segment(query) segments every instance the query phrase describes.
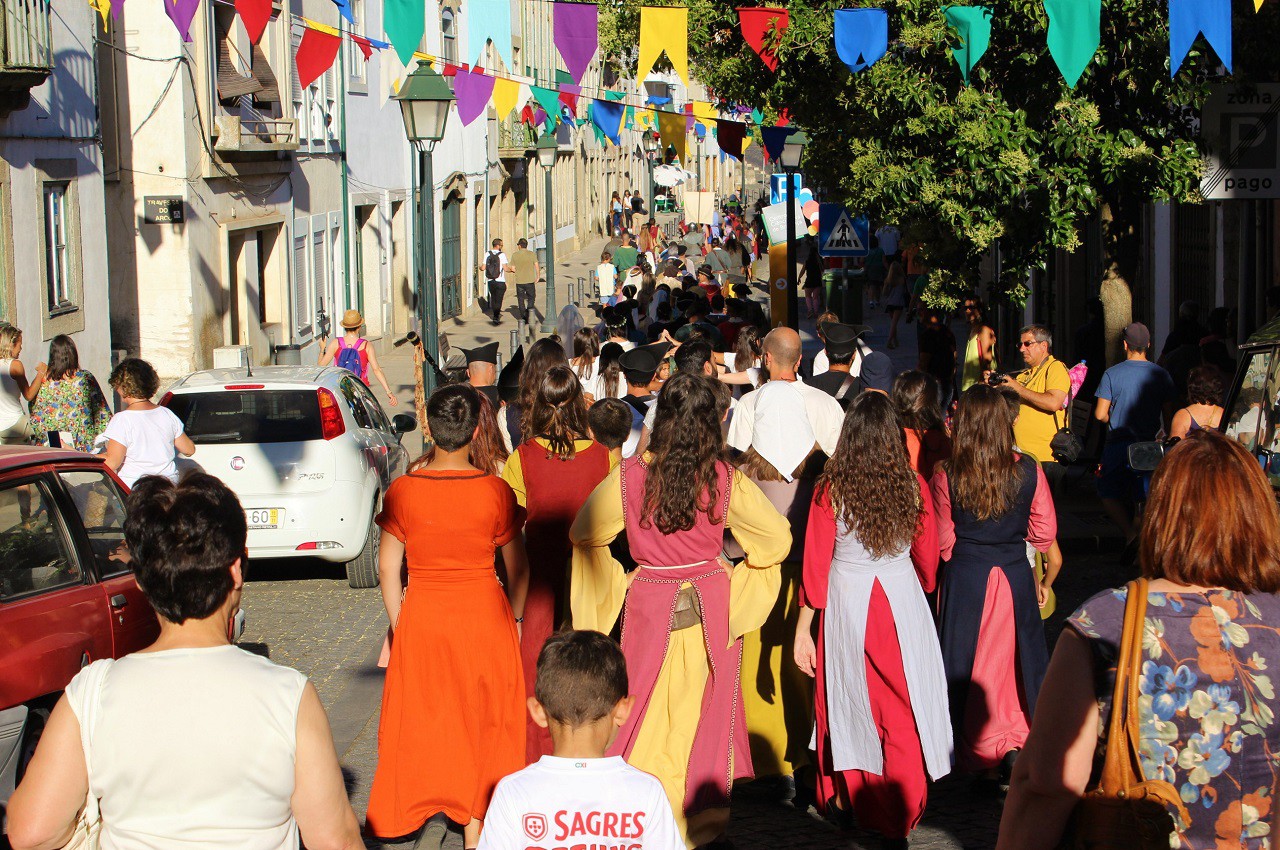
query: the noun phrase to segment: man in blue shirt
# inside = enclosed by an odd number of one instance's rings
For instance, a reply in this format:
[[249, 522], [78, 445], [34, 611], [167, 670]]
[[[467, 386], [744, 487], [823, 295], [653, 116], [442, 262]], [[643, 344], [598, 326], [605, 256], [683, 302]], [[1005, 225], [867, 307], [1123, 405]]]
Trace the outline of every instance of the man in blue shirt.
[[1098, 493], [1108, 514], [1125, 535], [1126, 551], [1133, 549], [1137, 534], [1132, 515], [1133, 502], [1141, 496], [1142, 480], [1127, 467], [1128, 446], [1136, 442], [1153, 440], [1158, 432], [1172, 420], [1172, 405], [1176, 392], [1171, 376], [1165, 369], [1147, 359], [1151, 338], [1148, 328], [1139, 322], [1125, 327], [1122, 337], [1126, 359], [1105, 371], [1097, 391], [1094, 418], [1109, 425], [1101, 460], [1101, 474], [1097, 483]]

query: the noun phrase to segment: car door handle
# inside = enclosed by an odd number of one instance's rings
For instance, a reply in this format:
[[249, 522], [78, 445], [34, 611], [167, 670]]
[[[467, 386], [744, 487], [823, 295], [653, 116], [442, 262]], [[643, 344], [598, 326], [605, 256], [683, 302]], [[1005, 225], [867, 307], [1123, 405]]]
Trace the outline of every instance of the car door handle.
[[110, 604], [113, 609], [121, 609], [128, 605], [128, 598], [123, 594], [116, 594], [109, 598]]

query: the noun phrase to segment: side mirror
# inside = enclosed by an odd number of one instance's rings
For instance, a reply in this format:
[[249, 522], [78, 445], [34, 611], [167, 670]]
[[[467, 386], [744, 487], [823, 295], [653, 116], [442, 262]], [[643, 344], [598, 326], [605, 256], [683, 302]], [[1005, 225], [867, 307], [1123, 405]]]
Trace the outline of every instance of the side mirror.
[[401, 413], [394, 416], [392, 420], [392, 429], [395, 434], [402, 434], [411, 432], [417, 429], [418, 425], [416, 417], [410, 414]]
[[1134, 472], [1150, 472], [1154, 471], [1164, 456], [1166, 449], [1165, 443], [1157, 441], [1145, 441], [1132, 444], [1128, 447], [1128, 465]]

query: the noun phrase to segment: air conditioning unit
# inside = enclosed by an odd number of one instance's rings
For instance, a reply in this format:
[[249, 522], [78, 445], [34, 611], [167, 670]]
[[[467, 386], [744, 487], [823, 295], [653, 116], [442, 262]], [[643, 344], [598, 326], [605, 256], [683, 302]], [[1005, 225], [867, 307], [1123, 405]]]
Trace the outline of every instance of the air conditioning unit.
[[237, 151], [241, 149], [241, 117], [231, 115], [220, 115], [215, 117], [215, 124], [216, 138], [214, 146], [215, 150]]
[[248, 368], [250, 355], [250, 346], [221, 346], [213, 349], [213, 369], [239, 369]]

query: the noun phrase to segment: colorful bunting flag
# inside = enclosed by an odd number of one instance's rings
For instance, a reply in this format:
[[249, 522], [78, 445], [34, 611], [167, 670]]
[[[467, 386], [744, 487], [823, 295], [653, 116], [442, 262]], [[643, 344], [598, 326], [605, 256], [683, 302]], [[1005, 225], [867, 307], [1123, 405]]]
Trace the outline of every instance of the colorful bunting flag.
[[762, 111], [758, 108], [753, 108], [751, 111], [751, 120], [756, 124], [762, 124], [764, 121], [764, 116]]
[[567, 107], [571, 114], [576, 116], [577, 112], [577, 100], [582, 91], [582, 87], [566, 83], [561, 83], [559, 87], [560, 94], [559, 99], [562, 104]]
[[111, 0], [89, 0], [90, 7], [99, 14], [104, 28], [107, 26], [108, 16], [112, 9], [112, 5]]
[[166, 13], [180, 34], [184, 43], [192, 42], [189, 30], [199, 5], [199, 0], [161, 0]]
[[686, 159], [686, 133], [685, 116], [678, 113], [659, 111], [657, 117], [660, 137], [664, 152], [669, 148], [674, 148], [677, 156], [683, 165]]
[[709, 128], [713, 126], [718, 118], [717, 110], [710, 103], [698, 101], [692, 101], [692, 113], [694, 120], [705, 128]]
[[1074, 88], [1100, 46], [1101, 0], [1042, 0], [1049, 19], [1047, 40], [1049, 51], [1069, 87]]
[[553, 38], [555, 46], [563, 60], [575, 85], [580, 83], [598, 48], [598, 6], [593, 2], [565, 2], [558, 0], [553, 5]]
[[688, 69], [687, 47], [688, 31], [688, 9], [684, 7], [655, 7], [641, 6], [639, 58], [636, 75], [637, 80], [643, 81], [661, 54], [665, 52], [676, 73], [687, 87], [690, 81]]
[[331, 67], [336, 58], [341, 45], [341, 37], [308, 26], [304, 31], [295, 59], [299, 86], [305, 89]]
[[479, 64], [487, 41], [492, 40], [495, 51], [508, 67], [512, 66], [511, 57], [511, 9], [510, 0], [468, 0], [470, 6], [467, 12], [469, 61], [472, 65]]
[[1255, 12], [1259, 12], [1265, 0], [1253, 0], [1254, 5], [1255, 9]]
[[615, 145], [621, 145], [620, 134], [625, 109], [622, 104], [614, 101], [604, 100], [593, 100], [590, 106], [589, 112], [591, 120], [600, 133]]
[[716, 121], [716, 140], [722, 152], [740, 160], [745, 149], [744, 141], [746, 137], [745, 126], [739, 122], [721, 119]]
[[777, 71], [778, 60], [771, 46], [775, 38], [780, 38], [789, 26], [789, 13], [787, 9], [770, 7], [737, 8], [744, 39], [752, 48], [771, 71]]
[[234, 5], [251, 42], [256, 45], [259, 41], [266, 26], [270, 19], [272, 10], [272, 0], [235, 0]]
[[469, 71], [459, 71], [455, 76], [454, 89], [459, 117], [465, 127], [486, 111], [485, 110], [495, 87], [495, 78], [478, 69]]
[[545, 123], [548, 130], [554, 130], [559, 121], [560, 109], [559, 92], [555, 90], [532, 85], [531, 89], [534, 98], [542, 108], [544, 117], [538, 123]]
[[886, 10], [877, 8], [855, 8], [851, 9], [837, 9], [834, 13], [834, 38], [838, 56], [853, 74], [874, 64], [887, 51], [888, 37], [888, 15]]
[[521, 85], [516, 81], [504, 78], [495, 78], [492, 96], [492, 101], [499, 120], [504, 120], [513, 110], [520, 101]]
[[338, 9], [339, 13], [349, 24], [354, 25], [355, 23], [354, 13], [350, 5], [350, 0], [332, 0]]
[[960, 46], [953, 48], [952, 53], [959, 67], [965, 84], [969, 84], [971, 71], [988, 48], [990, 40], [992, 9], [981, 6], [946, 6], [943, 11], [948, 24], [956, 30], [961, 42]]
[[383, 15], [384, 29], [391, 43], [401, 64], [407, 67], [412, 66], [415, 53], [423, 37], [425, 30], [425, 4], [420, 0], [383, 0]]
[[1176, 75], [1198, 35], [1203, 34], [1205, 40], [1216, 53], [1224, 67], [1230, 72], [1232, 68], [1232, 20], [1230, 0], [1168, 0], [1170, 41], [1170, 70], [1171, 78]]
[[792, 127], [760, 127], [766, 156], [771, 161], [780, 161], [783, 149], [789, 136], [795, 131]]
[[366, 62], [371, 58], [373, 46], [369, 39], [362, 36], [351, 34], [350, 38], [357, 46]]

